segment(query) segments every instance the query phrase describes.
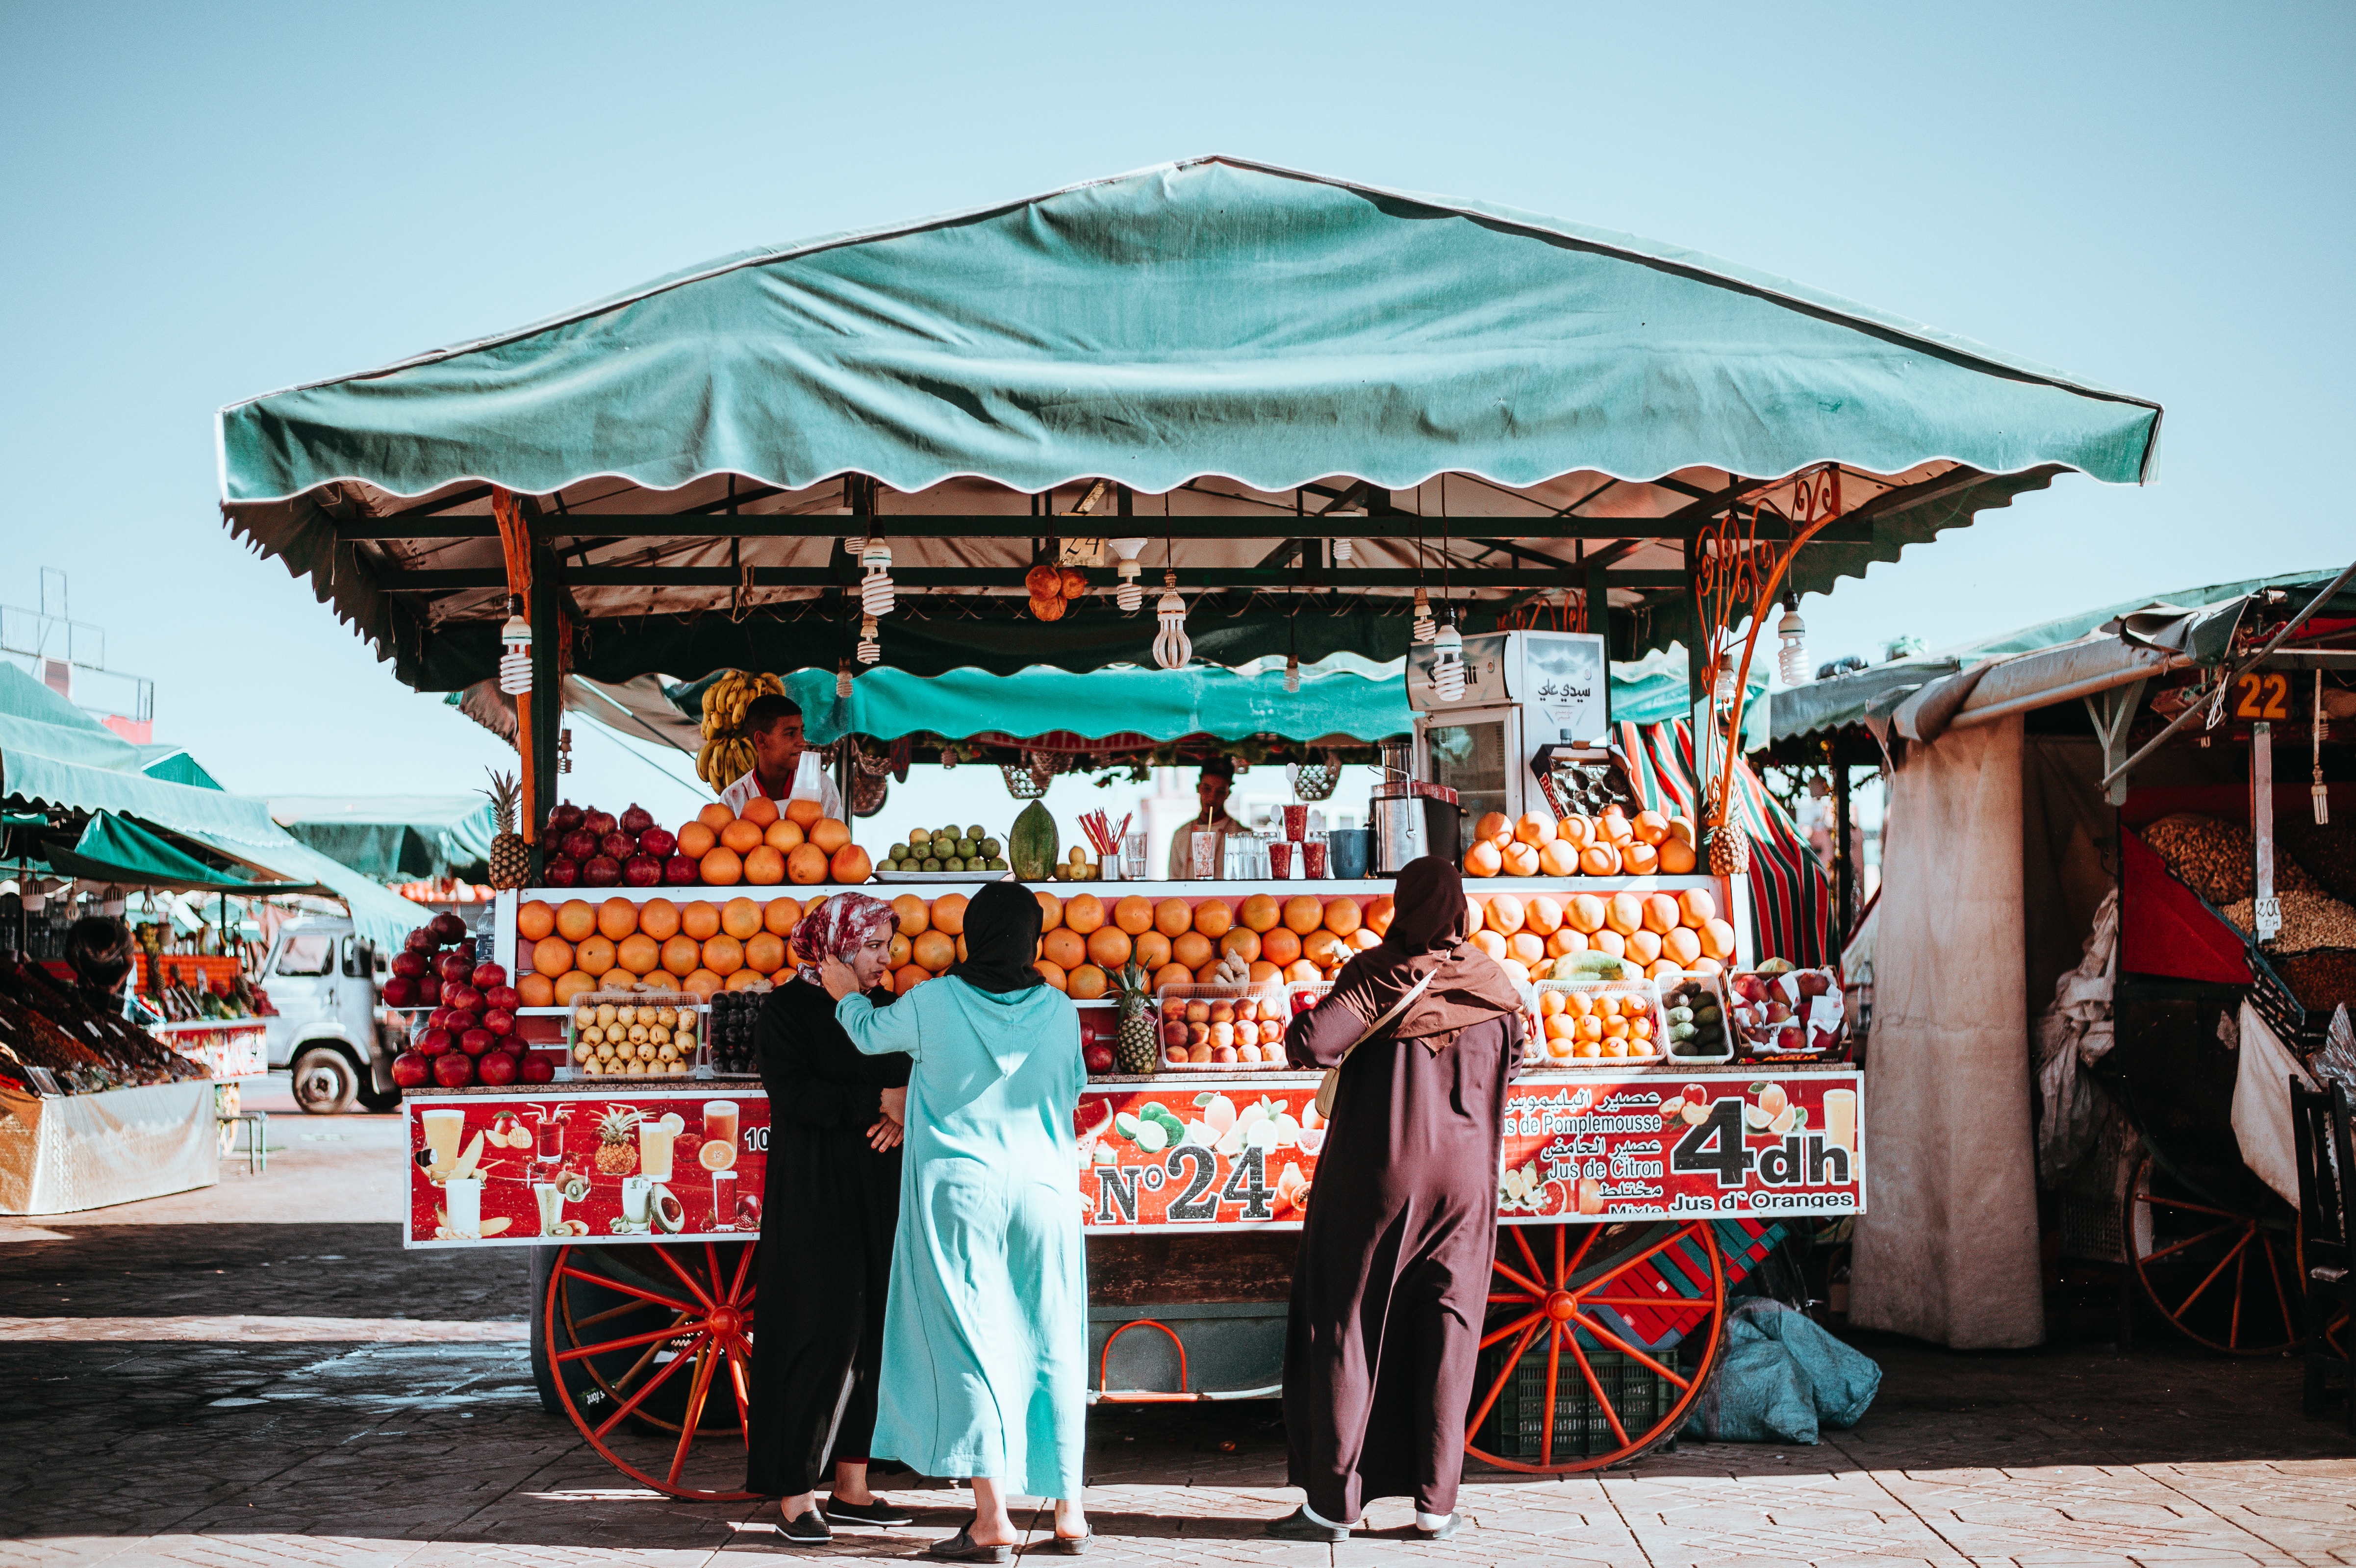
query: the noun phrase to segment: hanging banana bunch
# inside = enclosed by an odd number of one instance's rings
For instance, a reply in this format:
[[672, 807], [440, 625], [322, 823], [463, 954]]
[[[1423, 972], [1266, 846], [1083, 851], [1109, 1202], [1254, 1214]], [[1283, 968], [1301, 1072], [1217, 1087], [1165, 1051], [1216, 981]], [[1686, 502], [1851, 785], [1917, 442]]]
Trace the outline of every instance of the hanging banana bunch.
[[744, 732], [744, 714], [751, 703], [764, 694], [784, 694], [783, 682], [776, 674], [729, 671], [704, 690], [701, 699], [701, 732], [704, 739], [697, 761], [698, 777], [717, 793], [753, 768], [755, 758], [753, 742]]

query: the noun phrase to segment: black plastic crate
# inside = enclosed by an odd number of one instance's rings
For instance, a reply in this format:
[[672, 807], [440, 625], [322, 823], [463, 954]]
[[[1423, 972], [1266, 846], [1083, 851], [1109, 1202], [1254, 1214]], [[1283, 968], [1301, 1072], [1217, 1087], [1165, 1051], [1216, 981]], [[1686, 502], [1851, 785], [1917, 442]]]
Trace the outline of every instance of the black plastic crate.
[[[1541, 1459], [1546, 1420], [1547, 1344], [1543, 1334], [1533, 1339], [1491, 1411], [1472, 1435], [1472, 1446], [1501, 1459], [1536, 1463]], [[1683, 1391], [1622, 1352], [1584, 1348], [1584, 1355], [1632, 1442], [1639, 1439], [1667, 1415]], [[1554, 1411], [1554, 1462], [1609, 1453], [1622, 1446], [1566, 1344], [1561, 1352]], [[1475, 1388], [1478, 1402], [1504, 1369], [1513, 1338], [1482, 1351]], [[1683, 1347], [1655, 1358], [1686, 1376]]]

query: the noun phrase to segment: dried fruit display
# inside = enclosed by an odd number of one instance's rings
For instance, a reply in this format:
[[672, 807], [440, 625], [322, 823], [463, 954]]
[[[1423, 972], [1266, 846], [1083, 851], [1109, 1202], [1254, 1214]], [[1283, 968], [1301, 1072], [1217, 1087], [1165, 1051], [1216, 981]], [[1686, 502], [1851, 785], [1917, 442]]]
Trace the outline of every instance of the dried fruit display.
[[[2319, 891], [2303, 890], [2280, 893], [2282, 924], [2275, 939], [2263, 944], [2267, 952], [2297, 953], [2320, 949], [2356, 948], [2356, 908]], [[2246, 936], [2254, 935], [2254, 899], [2246, 897], [2219, 910], [2228, 921]]]
[[[2141, 830], [2141, 835], [2173, 875], [2217, 908], [2249, 900], [2254, 896], [2254, 846], [2250, 830], [2239, 824], [2188, 812], [2156, 820]], [[2310, 890], [2314, 885], [2294, 860], [2277, 851], [2276, 871], [2277, 894]]]

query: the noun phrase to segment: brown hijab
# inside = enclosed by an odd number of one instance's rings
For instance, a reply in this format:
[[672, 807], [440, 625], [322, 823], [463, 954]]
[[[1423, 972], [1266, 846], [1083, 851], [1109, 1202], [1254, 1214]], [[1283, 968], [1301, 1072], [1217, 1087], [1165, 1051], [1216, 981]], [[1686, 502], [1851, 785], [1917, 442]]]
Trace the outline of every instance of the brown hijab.
[[1467, 901], [1458, 867], [1441, 857], [1427, 856], [1413, 861], [1400, 872], [1396, 885], [1393, 918], [1379, 945], [1360, 953], [1342, 971], [1330, 1000], [1371, 1024], [1386, 1015], [1428, 973], [1432, 979], [1391, 1032], [1398, 1037], [1420, 1039], [1435, 1055], [1451, 1046], [1464, 1029], [1495, 1016], [1517, 1015], [1524, 1007], [1523, 993], [1505, 969], [1471, 942]]

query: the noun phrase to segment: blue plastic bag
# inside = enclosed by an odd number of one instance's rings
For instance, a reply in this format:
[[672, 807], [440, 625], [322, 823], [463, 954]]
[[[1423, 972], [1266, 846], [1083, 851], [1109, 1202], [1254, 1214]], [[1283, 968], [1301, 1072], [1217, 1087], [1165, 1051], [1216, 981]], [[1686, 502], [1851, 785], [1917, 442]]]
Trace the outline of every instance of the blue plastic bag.
[[1730, 1310], [1725, 1340], [1708, 1385], [1688, 1412], [1682, 1434], [1711, 1441], [1816, 1444], [1820, 1424], [1842, 1429], [1855, 1425], [1870, 1405], [1882, 1375], [1876, 1362], [1837, 1339], [1804, 1314], [1767, 1297], [1752, 1297], [1735, 1304]]

